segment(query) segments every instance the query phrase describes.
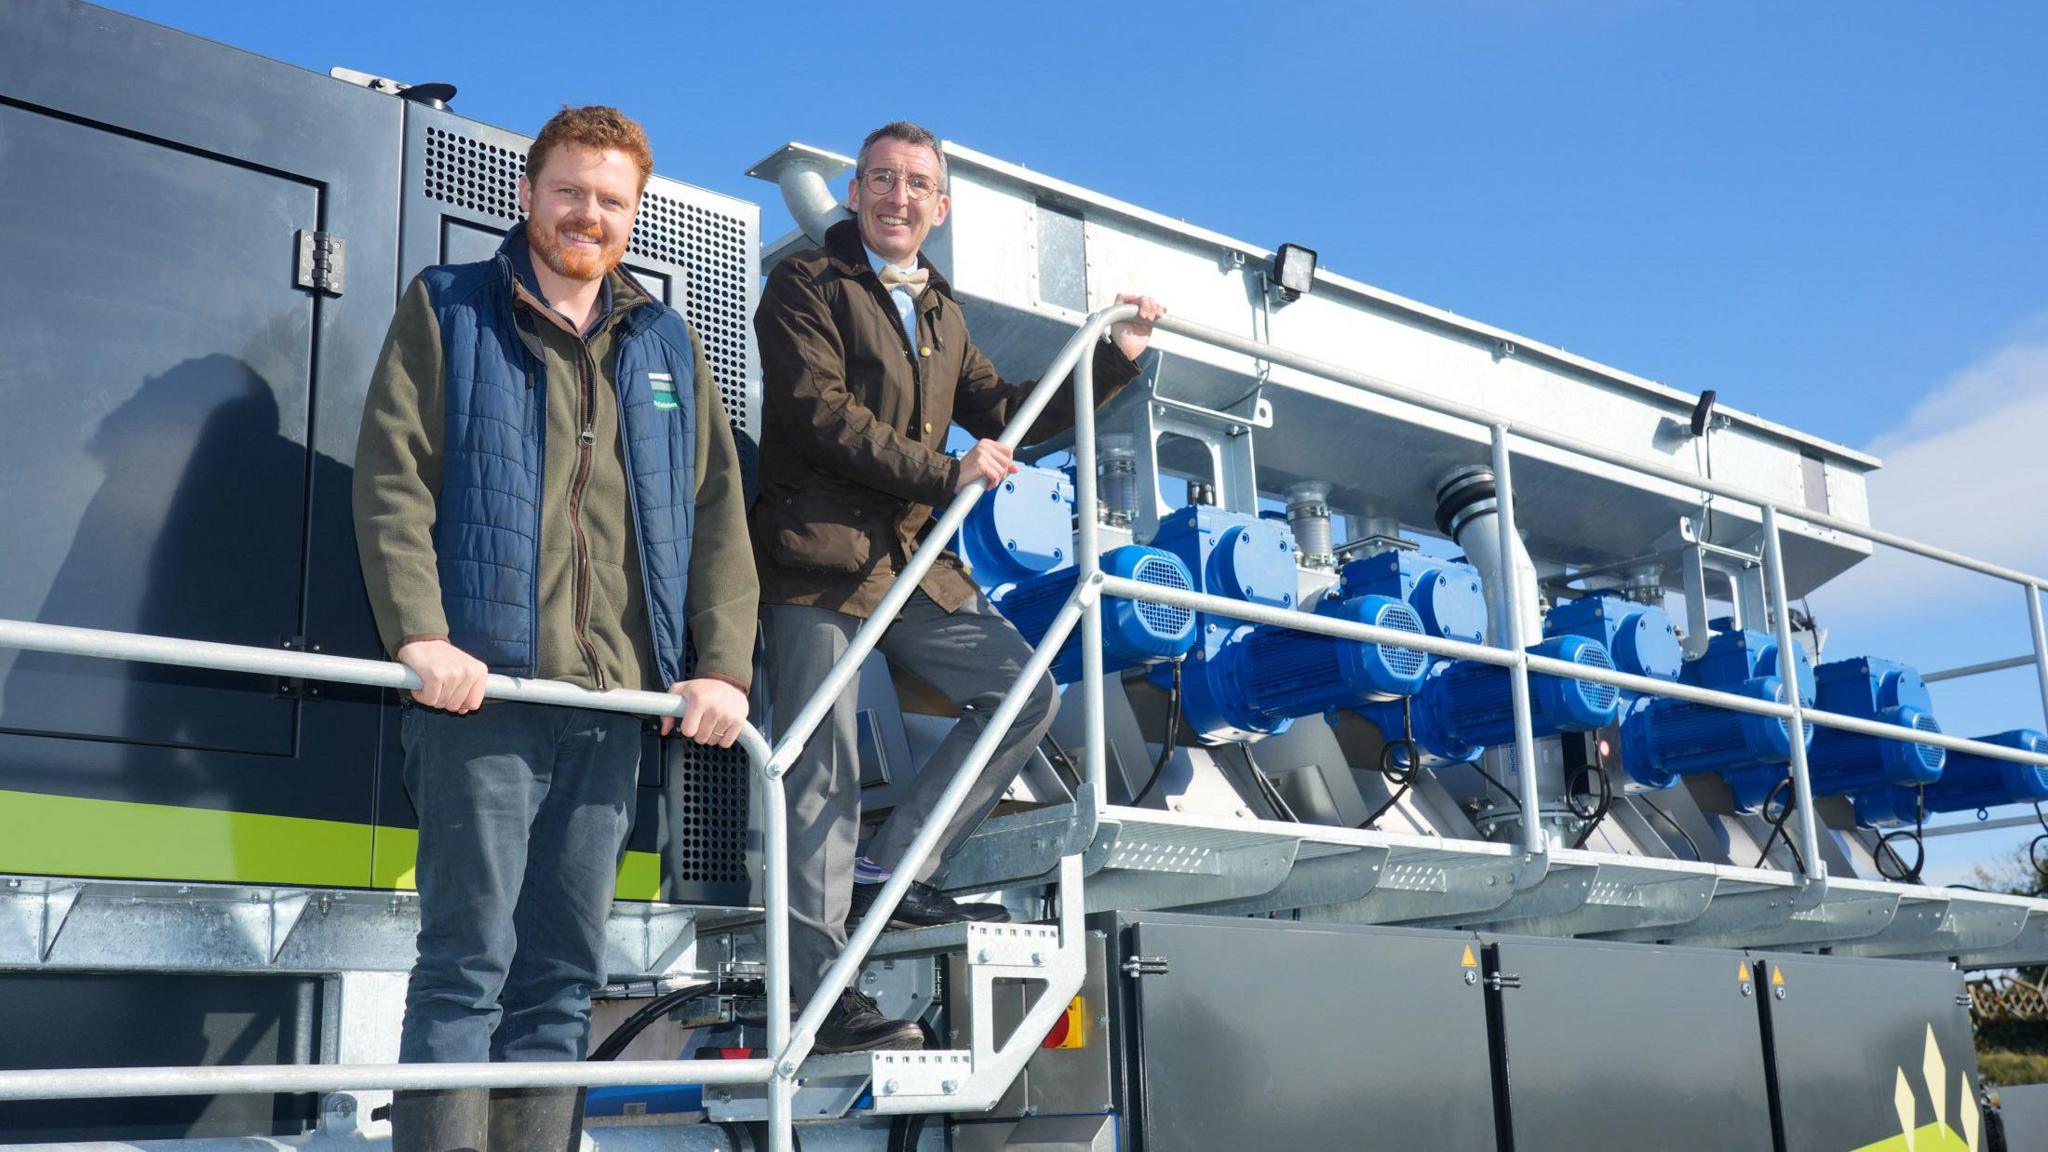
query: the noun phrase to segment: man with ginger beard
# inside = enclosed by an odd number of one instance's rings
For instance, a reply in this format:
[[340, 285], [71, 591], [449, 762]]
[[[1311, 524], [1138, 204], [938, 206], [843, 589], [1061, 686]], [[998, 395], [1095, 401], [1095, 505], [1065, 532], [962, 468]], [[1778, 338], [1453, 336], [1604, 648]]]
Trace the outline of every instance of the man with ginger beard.
[[[518, 193], [524, 216], [489, 262], [428, 268], [408, 287], [391, 326], [362, 415], [354, 488], [357, 540], [383, 644], [423, 681], [401, 708], [405, 783], [419, 816], [420, 955], [409, 982], [400, 1048], [401, 1062], [574, 1061], [585, 1056], [591, 992], [604, 983], [605, 928], [634, 803], [642, 731], [638, 716], [482, 699], [487, 673], [560, 680], [588, 689], [664, 689], [685, 699], [682, 718], [661, 725], [699, 743], [731, 747], [746, 719], [758, 600], [734, 443], [705, 355], [683, 318], [617, 271], [653, 161], [643, 130], [612, 108], [566, 108], [545, 126], [530, 150]], [[393, 1107], [394, 1151], [571, 1149], [581, 1132], [576, 1089], [400, 1091]], [[694, 672], [682, 669], [694, 641]]]

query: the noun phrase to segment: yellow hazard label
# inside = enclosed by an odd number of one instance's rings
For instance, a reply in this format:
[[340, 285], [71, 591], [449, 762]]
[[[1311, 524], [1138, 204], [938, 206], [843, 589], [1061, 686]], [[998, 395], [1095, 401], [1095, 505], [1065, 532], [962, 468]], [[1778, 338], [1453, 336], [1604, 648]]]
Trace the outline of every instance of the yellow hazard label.
[[1470, 969], [1478, 966], [1475, 954], [1471, 946], [1467, 944], [1463, 950], [1460, 964], [1462, 968]]
[[1738, 963], [1738, 981], [1745, 983], [1749, 982], [1752, 976], [1750, 967], [1745, 960]]
[[1775, 987], [1779, 987], [1784, 986], [1785, 980], [1782, 968], [1777, 966], [1772, 966], [1771, 973], [1770, 984]]

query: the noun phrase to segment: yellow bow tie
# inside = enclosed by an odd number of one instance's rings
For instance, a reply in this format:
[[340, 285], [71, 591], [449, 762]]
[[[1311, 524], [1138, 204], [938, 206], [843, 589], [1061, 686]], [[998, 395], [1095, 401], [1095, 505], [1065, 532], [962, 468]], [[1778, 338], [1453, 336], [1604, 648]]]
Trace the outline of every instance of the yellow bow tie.
[[878, 275], [885, 288], [901, 286], [909, 290], [914, 297], [923, 292], [929, 282], [929, 270], [923, 267], [919, 267], [909, 270], [900, 269], [890, 264], [884, 263], [879, 270]]

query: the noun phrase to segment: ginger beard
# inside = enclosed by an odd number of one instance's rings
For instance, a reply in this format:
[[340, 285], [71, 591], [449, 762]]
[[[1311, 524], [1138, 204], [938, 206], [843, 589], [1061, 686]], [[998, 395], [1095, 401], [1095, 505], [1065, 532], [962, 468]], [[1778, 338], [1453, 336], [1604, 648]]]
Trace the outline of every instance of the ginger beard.
[[[533, 250], [552, 271], [567, 278], [586, 282], [600, 279], [610, 273], [622, 261], [626, 247], [626, 238], [622, 236], [608, 241], [600, 224], [588, 227], [552, 226], [542, 221], [529, 219], [528, 233]], [[588, 244], [570, 242], [564, 237], [585, 240]]]

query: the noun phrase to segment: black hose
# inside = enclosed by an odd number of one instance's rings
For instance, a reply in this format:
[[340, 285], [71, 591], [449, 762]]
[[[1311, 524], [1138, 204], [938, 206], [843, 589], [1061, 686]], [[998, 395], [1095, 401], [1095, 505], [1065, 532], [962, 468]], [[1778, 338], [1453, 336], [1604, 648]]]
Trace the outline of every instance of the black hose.
[[1159, 755], [1153, 766], [1151, 775], [1144, 787], [1132, 801], [1132, 807], [1143, 807], [1162, 777], [1164, 768], [1173, 753], [1178, 736], [1178, 729], [1182, 692], [1182, 659], [1175, 659], [1171, 668], [1171, 683], [1163, 741]]

